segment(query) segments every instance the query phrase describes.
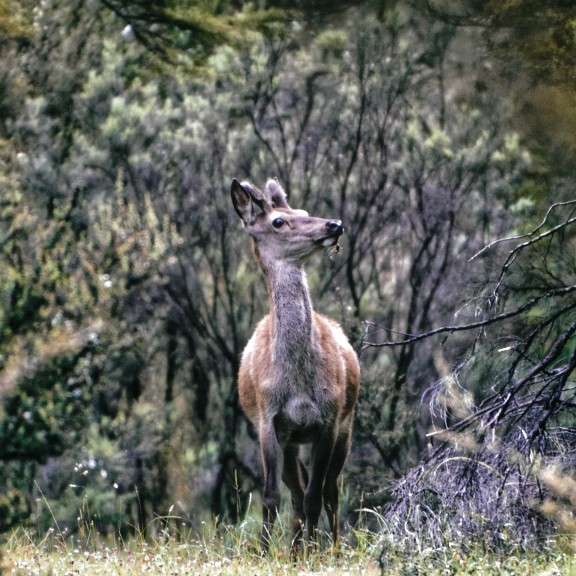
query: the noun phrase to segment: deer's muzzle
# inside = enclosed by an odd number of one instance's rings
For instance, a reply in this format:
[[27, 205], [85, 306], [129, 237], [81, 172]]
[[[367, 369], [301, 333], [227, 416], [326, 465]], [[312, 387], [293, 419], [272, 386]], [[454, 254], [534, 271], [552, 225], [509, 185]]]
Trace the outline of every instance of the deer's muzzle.
[[342, 234], [344, 230], [341, 220], [328, 220], [325, 225], [326, 231], [326, 235], [318, 239], [317, 243], [328, 247], [333, 246], [337, 243], [339, 238]]

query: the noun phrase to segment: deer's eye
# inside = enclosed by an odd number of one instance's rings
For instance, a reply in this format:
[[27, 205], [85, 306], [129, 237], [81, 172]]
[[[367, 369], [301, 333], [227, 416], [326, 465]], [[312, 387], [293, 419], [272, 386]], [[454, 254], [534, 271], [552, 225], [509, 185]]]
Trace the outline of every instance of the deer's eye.
[[273, 227], [277, 229], [281, 228], [284, 225], [285, 221], [284, 219], [280, 218], [275, 218], [272, 222]]

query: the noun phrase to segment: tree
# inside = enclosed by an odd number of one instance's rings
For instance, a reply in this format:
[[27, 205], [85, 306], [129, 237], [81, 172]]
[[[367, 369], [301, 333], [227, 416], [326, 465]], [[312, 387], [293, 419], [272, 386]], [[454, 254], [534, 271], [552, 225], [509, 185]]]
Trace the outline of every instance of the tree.
[[[254, 71], [256, 90], [245, 104], [266, 167], [272, 166], [299, 205], [312, 206], [315, 213], [336, 212], [346, 224], [346, 242], [342, 258], [335, 258], [327, 282], [319, 287], [325, 292], [340, 274], [346, 278], [346, 287], [332, 303], [351, 307], [348, 322], [360, 340], [358, 318], [369, 318], [393, 332], [417, 334], [453, 312], [454, 293], [462, 284], [467, 254], [512, 225], [509, 209], [514, 209], [514, 187], [529, 159], [513, 133], [504, 134], [502, 116], [488, 118], [456, 97], [447, 97], [450, 76], [445, 62], [454, 30], [436, 25], [424, 32], [418, 19], [405, 21], [399, 13], [384, 26], [365, 27], [355, 43], [338, 48], [349, 53], [346, 60], [338, 60], [327, 50], [324, 36], [316, 40], [322, 59], [305, 61], [282, 43], [273, 45], [268, 66], [258, 74]], [[434, 377], [433, 350], [419, 351], [408, 345], [380, 361], [366, 353], [364, 379], [367, 400], [360, 406], [358, 422], [359, 436], [368, 442], [388, 466], [398, 473], [418, 458], [419, 450], [406, 450], [407, 437], [413, 446], [423, 448], [414, 410], [425, 387], [423, 383]], [[337, 191], [316, 196], [314, 190]]]
[[140, 0], [132, 0], [128, 2], [115, 0], [100, 0], [100, 2], [126, 24], [122, 34], [128, 40], [135, 39], [151, 54], [156, 55], [162, 61], [166, 62], [191, 64], [201, 62], [217, 47], [223, 44], [234, 45], [242, 40], [242, 36], [236, 30], [268, 32], [285, 16], [282, 11], [271, 9], [240, 9], [231, 2], [210, 2], [201, 0], [194, 2], [182, 2], [178, 0], [165, 0], [152, 6], [148, 2]]
[[[21, 230], [1, 257], [16, 267], [15, 280], [4, 289], [3, 331], [11, 327], [2, 349], [5, 366], [31, 366], [30, 372], [15, 371], [2, 420], [24, 419], [23, 400], [50, 405], [48, 425], [51, 433], [68, 409], [86, 420], [76, 419], [75, 442], [64, 440], [45, 463], [23, 453], [2, 471], [6, 487], [18, 473], [15, 464], [25, 462], [29, 497], [34, 479], [41, 479], [43, 494], [70, 524], [81, 494], [100, 495], [103, 508], [124, 510], [122, 531], [134, 527], [153, 529], [176, 501], [186, 522], [201, 522], [199, 510], [223, 520], [238, 519], [261, 482], [254, 433], [239, 411], [235, 379], [241, 351], [256, 322], [266, 311], [265, 288], [240, 236], [227, 194], [232, 176], [257, 182], [277, 175], [295, 203], [323, 216], [342, 218], [346, 229], [341, 253], [311, 265], [309, 284], [319, 308], [340, 320], [359, 349], [363, 338], [376, 338], [379, 330], [416, 334], [449, 322], [457, 304], [467, 305], [464, 283], [468, 260], [481, 246], [507, 233], [528, 203], [519, 192], [528, 157], [490, 93], [471, 96], [457, 85], [450, 55], [455, 29], [403, 10], [389, 12], [384, 22], [364, 20], [319, 34], [310, 45], [293, 43], [284, 29], [274, 36], [247, 34], [249, 42], [220, 47], [207, 57], [203, 76], [189, 76], [181, 66], [141, 71], [142, 46], [116, 35], [103, 40], [100, 31], [121, 30], [117, 15], [99, 12], [95, 1], [83, 9], [72, 3], [68, 15], [94, 19], [101, 27], [80, 57], [72, 53], [85, 24], [61, 44], [47, 33], [34, 58], [53, 56], [64, 70], [61, 85], [55, 76], [33, 86], [10, 130], [11, 145], [23, 155], [9, 169], [19, 198], [11, 212], [9, 230]], [[419, 459], [430, 419], [417, 420], [417, 406], [438, 374], [433, 347], [407, 342], [391, 351], [364, 350], [364, 390], [357, 416], [357, 460], [350, 478], [351, 492], [374, 491], [390, 473], [398, 476]], [[473, 261], [480, 282], [491, 273], [491, 259]], [[83, 404], [58, 404], [70, 384]], [[463, 337], [448, 361], [457, 362], [469, 343]], [[158, 29], [171, 41], [182, 33], [166, 23]], [[62, 12], [45, 13], [41, 17], [50, 30]], [[17, 214], [35, 217], [22, 228]], [[105, 526], [118, 525], [118, 517], [110, 513]], [[11, 413], [6, 411], [11, 398], [18, 398]], [[138, 3], [117, 8], [136, 11]], [[362, 320], [372, 321], [364, 335]]]
[[574, 392], [573, 377], [576, 361], [575, 267], [571, 247], [574, 241], [574, 200], [552, 205], [540, 225], [525, 233], [493, 242], [473, 256], [480, 258], [501, 247], [502, 267], [486, 287], [483, 297], [486, 304], [483, 315], [474, 322], [441, 327], [413, 338], [414, 342], [462, 331], [471, 331], [476, 335], [464, 359], [451, 370], [447, 364], [441, 378], [431, 390], [431, 407], [437, 421], [428, 436], [435, 444], [428, 459], [408, 474], [396, 492], [396, 502], [388, 509], [392, 524], [408, 521], [411, 529], [439, 544], [455, 538], [480, 538], [490, 547], [499, 545], [502, 534], [525, 547], [538, 547], [540, 537], [550, 529], [543, 511], [552, 508], [555, 521], [561, 520], [561, 507], [550, 502], [562, 500], [562, 487], [570, 481], [567, 475], [574, 468]]
[[[114, 466], [129, 472], [118, 483], [120, 495], [132, 491], [136, 483], [141, 488], [141, 517], [124, 521], [146, 527], [156, 510], [166, 507], [166, 483], [160, 475], [166, 468], [167, 439], [181, 422], [171, 414], [161, 418], [167, 425], [154, 428], [152, 438], [142, 438], [139, 432], [176, 401], [175, 379], [181, 365], [191, 369], [195, 429], [204, 438], [210, 383], [207, 373], [218, 359], [197, 342], [210, 333], [233, 362], [238, 362], [207, 315], [218, 305], [214, 302], [195, 304], [181, 317], [178, 304], [189, 302], [188, 279], [197, 285], [212, 265], [199, 249], [213, 230], [195, 230], [197, 244], [188, 255], [197, 267], [190, 277], [174, 254], [190, 223], [182, 219], [191, 209], [197, 224], [202, 215], [193, 211], [206, 204], [203, 198], [184, 206], [170, 180], [184, 165], [180, 186], [188, 186], [192, 174], [182, 150], [181, 163], [146, 172], [144, 164], [172, 149], [166, 127], [183, 119], [171, 106], [165, 107], [159, 81], [130, 90], [138, 64], [175, 54], [174, 45], [195, 51], [186, 55], [187, 64], [209, 53], [217, 42], [231, 41], [233, 14], [207, 18], [208, 10], [193, 9], [174, 2], [145, 13], [137, 3], [102, 3], [94, 2], [45, 6], [35, 11], [26, 48], [26, 87], [4, 126], [11, 152], [20, 163], [7, 163], [8, 179], [14, 179], [14, 198], [6, 198], [2, 260], [10, 265], [9, 281], [3, 288], [3, 383], [7, 396], [3, 415], [4, 459], [24, 461], [29, 472], [19, 486], [30, 495], [38, 461], [55, 474], [60, 473], [52, 458], [87, 460], [75, 443], [91, 442], [89, 450], [99, 454], [102, 436], [119, 436], [118, 449], [129, 448], [130, 459]], [[166, 392], [160, 403], [149, 391], [142, 363], [156, 363], [166, 356]], [[265, 25], [271, 13], [239, 16], [245, 27]], [[119, 18], [129, 25], [148, 52], [121, 35]], [[158, 339], [142, 338], [143, 327], [161, 321], [164, 328]], [[184, 339], [177, 326], [191, 318], [185, 325], [191, 356], [178, 353]], [[56, 482], [49, 499], [63, 496], [69, 484]], [[132, 131], [151, 118], [154, 122], [143, 138]], [[200, 125], [197, 120], [180, 135], [189, 142]], [[16, 468], [8, 464], [2, 476], [9, 484]], [[9, 84], [3, 101], [16, 100], [13, 83]], [[163, 114], [156, 116], [145, 106], [160, 102]], [[172, 254], [171, 264], [161, 270], [158, 262]], [[156, 406], [158, 410], [139, 409], [138, 403]], [[60, 421], [66, 421], [75, 432], [73, 437]], [[124, 103], [131, 111], [131, 118], [121, 112]], [[124, 429], [118, 422], [126, 416], [130, 422]], [[101, 435], [86, 436], [96, 425]], [[170, 291], [165, 289], [171, 273], [174, 281]], [[105, 153], [110, 153], [110, 165], [101, 162]], [[214, 285], [223, 291], [224, 285], [215, 276]], [[206, 30], [200, 39], [189, 32]], [[201, 320], [197, 323], [195, 312], [202, 309]], [[149, 186], [159, 195], [151, 200]], [[151, 138], [158, 138], [158, 146], [151, 147]], [[170, 189], [164, 196], [156, 186]], [[179, 81], [167, 74], [175, 88]], [[24, 57], [15, 50], [13, 60]], [[105, 139], [95, 146], [94, 137]], [[99, 122], [108, 122], [101, 132]]]
[[[482, 91], [493, 85], [511, 98], [516, 108], [518, 130], [543, 159], [543, 166], [552, 166], [555, 174], [573, 175], [571, 158], [574, 152], [572, 135], [575, 129], [574, 102], [576, 43], [574, 32], [576, 20], [576, 8], [573, 3], [560, 0], [548, 0], [541, 2], [530, 0], [517, 0], [510, 2], [446, 2], [442, 0], [428, 0], [424, 2], [412, 2], [415, 6], [442, 21], [450, 23], [468, 31], [475, 30], [484, 38], [487, 56], [484, 68], [478, 73], [477, 86]], [[548, 188], [546, 175], [541, 176], [541, 213], [546, 212]]]

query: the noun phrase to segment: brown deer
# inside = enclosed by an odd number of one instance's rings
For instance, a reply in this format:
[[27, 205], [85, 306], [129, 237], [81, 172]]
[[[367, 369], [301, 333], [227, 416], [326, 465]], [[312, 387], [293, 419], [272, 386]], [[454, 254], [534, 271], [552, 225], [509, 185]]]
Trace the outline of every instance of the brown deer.
[[[338, 544], [338, 478], [350, 449], [353, 415], [359, 392], [360, 370], [357, 356], [339, 325], [313, 311], [306, 279], [302, 266], [306, 258], [325, 247], [337, 247], [343, 228], [341, 221], [310, 217], [306, 211], [289, 208], [283, 189], [276, 180], [268, 180], [264, 193], [248, 183], [240, 183], [234, 178], [231, 187], [233, 206], [253, 240], [256, 259], [265, 277], [270, 303], [270, 312], [257, 326], [243, 353], [238, 380], [240, 404], [258, 432], [264, 472], [262, 546], [264, 553], [268, 551], [273, 524], [280, 508], [280, 478], [290, 490], [293, 509], [292, 553], [296, 553], [301, 545], [305, 526], [308, 541], [316, 541], [319, 518], [324, 503], [334, 546]], [[301, 444], [312, 444], [310, 472], [306, 470], [299, 453]]]

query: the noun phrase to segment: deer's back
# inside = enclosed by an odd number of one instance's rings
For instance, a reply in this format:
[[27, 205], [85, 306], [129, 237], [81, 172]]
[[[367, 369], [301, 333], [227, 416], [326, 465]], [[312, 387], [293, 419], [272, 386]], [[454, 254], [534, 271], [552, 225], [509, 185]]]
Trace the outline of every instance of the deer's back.
[[247, 417], [258, 427], [260, 414], [272, 417], [281, 412], [286, 405], [297, 397], [303, 402], [311, 402], [317, 408], [323, 419], [333, 419], [337, 425], [351, 416], [358, 396], [360, 381], [360, 370], [357, 356], [339, 325], [330, 319], [314, 313], [314, 337], [310, 352], [311, 360], [299, 364], [309, 364], [308, 369], [304, 366], [291, 366], [289, 370], [281, 369], [275, 359], [273, 348], [272, 322], [270, 314], [261, 320], [244, 350], [238, 380], [240, 403]]

